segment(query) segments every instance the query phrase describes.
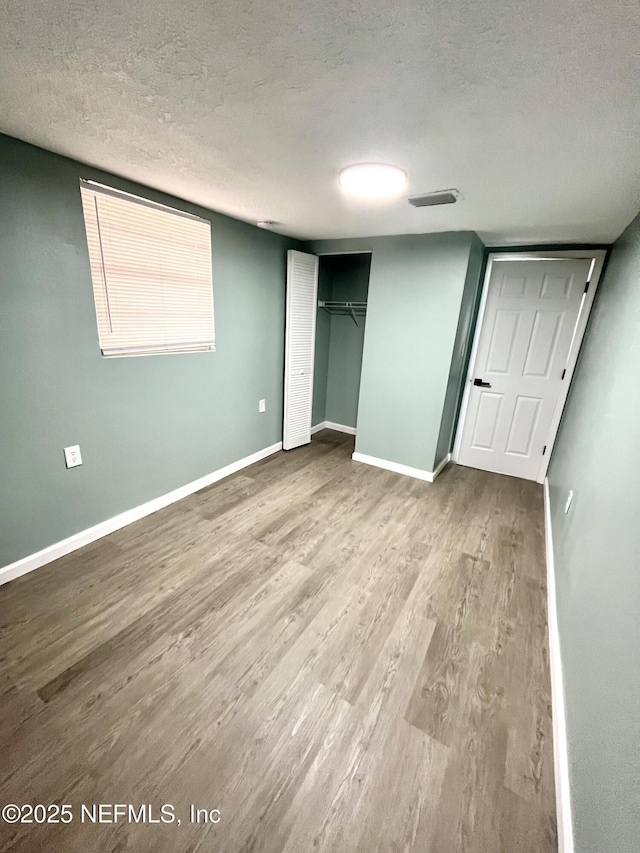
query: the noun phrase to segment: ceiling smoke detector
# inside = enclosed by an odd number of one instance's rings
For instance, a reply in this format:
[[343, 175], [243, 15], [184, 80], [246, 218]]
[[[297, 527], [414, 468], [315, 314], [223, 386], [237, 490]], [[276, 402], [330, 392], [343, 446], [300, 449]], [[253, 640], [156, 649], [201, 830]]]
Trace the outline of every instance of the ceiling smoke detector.
[[408, 199], [409, 203], [415, 207], [424, 207], [455, 203], [460, 195], [458, 189], [449, 189], [434, 192], [421, 196], [412, 197]]

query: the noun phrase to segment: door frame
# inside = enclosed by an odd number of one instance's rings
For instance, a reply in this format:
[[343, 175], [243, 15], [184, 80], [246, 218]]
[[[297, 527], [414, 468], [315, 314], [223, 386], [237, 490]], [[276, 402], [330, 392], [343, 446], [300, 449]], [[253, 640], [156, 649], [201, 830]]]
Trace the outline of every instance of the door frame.
[[[319, 259], [340, 256], [367, 255], [371, 256], [371, 263], [373, 259], [373, 249], [362, 248], [349, 250], [335, 251], [313, 252]], [[356, 421], [356, 427], [351, 427], [324, 420], [311, 429], [317, 431], [323, 428], [328, 428], [343, 432], [357, 436], [357, 418]], [[370, 283], [370, 272], [369, 277], [368, 288]]]
[[486, 307], [490, 280], [495, 264], [506, 261], [557, 260], [562, 259], [589, 259], [591, 263], [588, 281], [589, 287], [582, 300], [566, 364], [565, 385], [559, 396], [546, 440], [547, 452], [542, 459], [535, 482], [543, 483], [545, 479], [573, 375], [607, 254], [607, 249], [585, 249], [520, 251], [516, 252], [494, 251], [488, 253], [479, 309], [473, 334], [473, 340], [468, 369], [465, 379], [465, 388], [461, 404], [452, 457], [454, 463], [458, 460], [468, 408], [470, 394]]

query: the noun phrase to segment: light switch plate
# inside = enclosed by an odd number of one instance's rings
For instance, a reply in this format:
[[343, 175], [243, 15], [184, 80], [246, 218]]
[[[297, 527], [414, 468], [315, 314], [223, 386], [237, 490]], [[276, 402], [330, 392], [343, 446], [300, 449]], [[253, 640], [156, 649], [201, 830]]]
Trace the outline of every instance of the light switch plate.
[[64, 452], [66, 467], [70, 468], [82, 465], [82, 459], [79, 445], [64, 447]]
[[266, 401], [265, 399], [261, 399], [260, 401], [259, 399], [259, 412], [264, 413], [266, 410]]
[[565, 506], [565, 513], [566, 515], [569, 511], [573, 498], [574, 495], [572, 490], [570, 490], [568, 494], [567, 500]]

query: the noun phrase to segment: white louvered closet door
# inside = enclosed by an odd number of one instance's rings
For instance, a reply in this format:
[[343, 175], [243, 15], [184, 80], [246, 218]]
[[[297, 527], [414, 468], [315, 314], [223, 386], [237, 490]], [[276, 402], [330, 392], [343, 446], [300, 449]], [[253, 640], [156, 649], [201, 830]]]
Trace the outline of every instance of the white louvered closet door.
[[314, 369], [315, 336], [318, 280], [318, 257], [290, 249], [287, 256], [286, 332], [283, 449], [288, 450], [309, 443], [311, 439], [311, 427]]

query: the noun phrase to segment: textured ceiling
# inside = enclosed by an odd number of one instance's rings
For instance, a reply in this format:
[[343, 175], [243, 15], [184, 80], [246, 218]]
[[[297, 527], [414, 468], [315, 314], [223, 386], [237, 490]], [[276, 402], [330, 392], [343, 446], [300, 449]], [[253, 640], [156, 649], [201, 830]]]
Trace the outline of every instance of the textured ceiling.
[[[5, 0], [0, 4], [0, 131], [245, 220], [271, 219], [280, 223], [276, 230], [300, 237], [337, 237], [475, 229], [488, 244], [614, 240], [640, 207], [640, 3], [632, 0], [272, 0]], [[337, 171], [348, 163], [374, 160], [391, 162], [409, 171], [411, 196], [456, 186], [462, 199], [452, 206], [414, 210], [404, 199], [377, 206], [349, 203], [338, 193]]]

